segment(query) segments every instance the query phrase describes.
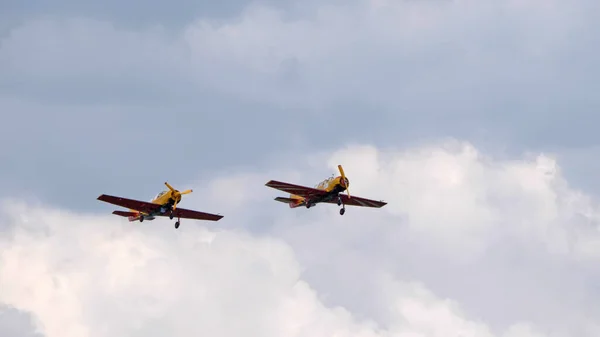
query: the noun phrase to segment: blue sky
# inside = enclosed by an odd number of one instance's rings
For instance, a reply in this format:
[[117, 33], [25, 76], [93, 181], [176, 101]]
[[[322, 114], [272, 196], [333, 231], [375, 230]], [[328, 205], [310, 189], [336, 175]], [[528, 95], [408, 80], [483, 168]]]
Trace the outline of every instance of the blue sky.
[[[234, 165], [258, 166], [269, 153], [294, 150], [330, 149], [352, 141], [384, 146], [416, 143], [441, 137], [456, 137], [514, 155], [527, 151], [551, 151], [569, 158], [580, 149], [594, 150], [596, 139], [593, 120], [597, 104], [593, 82], [597, 75], [591, 2], [553, 8], [490, 4], [407, 3], [391, 14], [381, 10], [361, 17], [360, 5], [336, 8], [306, 3], [302, 12], [294, 2], [247, 9], [244, 2], [216, 7], [201, 3], [126, 5], [86, 3], [63, 2], [34, 6], [9, 3], [14, 24], [4, 30], [2, 46], [2, 108], [11, 114], [9, 127], [3, 132], [2, 141], [13, 144], [0, 153], [10, 164], [2, 182], [8, 195], [28, 192], [60, 205], [88, 209], [97, 203], [73, 200], [72, 195], [101, 187], [110, 190], [135, 191], [148, 195], [155, 189], [148, 181], [171, 179], [187, 180], [200, 170], [213, 170]], [[579, 172], [576, 167], [598, 164], [565, 161], [565, 170]], [[573, 178], [580, 187], [598, 186], [592, 175], [583, 180]], [[420, 12], [432, 13], [419, 23]], [[150, 159], [158, 155], [165, 160]]]
[[[4, 213], [0, 213], [1, 272], [20, 282], [0, 291], [0, 304], [5, 304], [10, 315], [30, 315], [37, 324], [23, 320], [23, 337], [36, 325], [45, 336], [101, 336], [105, 333], [132, 335], [153, 329], [183, 336], [209, 331], [216, 336], [236, 335], [219, 323], [252, 301], [247, 294], [259, 292], [276, 303], [295, 299], [325, 318], [332, 330], [321, 330], [313, 319], [293, 322], [296, 308], [266, 304], [247, 319], [259, 335], [301, 335], [261, 321], [273, 311], [311, 335], [327, 335], [339, 328], [351, 335], [381, 336], [367, 327], [358, 328], [363, 319], [371, 320], [393, 335], [412, 332], [431, 337], [444, 320], [472, 332], [472, 336], [591, 336], [600, 329], [596, 269], [600, 255], [596, 197], [600, 188], [597, 125], [598, 39], [598, 3], [591, 1], [370, 1], [249, 1], [99, 2], [58, 0], [31, 2], [4, 1], [0, 5], [0, 103], [3, 118], [0, 181]], [[112, 208], [95, 200], [102, 193], [148, 200], [163, 188], [164, 180], [181, 189], [195, 189], [182, 206], [226, 215], [219, 225], [187, 222], [175, 233], [167, 220], [133, 225], [110, 215]], [[381, 211], [352, 209], [341, 219], [333, 206], [296, 212], [271, 200], [279, 193], [262, 186], [271, 178], [312, 186], [335, 171], [342, 163], [350, 177], [352, 194], [391, 202]], [[201, 316], [216, 305], [189, 288], [195, 279], [216, 297], [234, 289], [238, 294], [213, 322], [189, 322], [164, 311], [172, 303]], [[53, 313], [44, 306], [44, 296], [26, 295], [36, 284], [36, 271], [76, 286], [50, 295], [63, 305]], [[157, 299], [136, 288], [169, 293], [171, 288], [123, 274], [139, 261], [141, 275], [168, 273], [183, 290]], [[445, 315], [421, 326], [409, 303], [429, 303]], [[121, 310], [141, 321], [155, 316], [160, 327], [136, 327], [106, 313]], [[112, 297], [134, 303], [158, 302], [155, 313], [111, 305]], [[86, 275], [107, 274], [96, 286], [61, 269], [66, 260]], [[191, 238], [215, 235], [223, 243], [209, 252], [190, 243]], [[249, 268], [263, 260], [290, 272], [287, 276]], [[10, 274], [20, 263], [37, 266], [20, 277]], [[172, 261], [169, 267], [146, 262], [153, 254]], [[114, 290], [111, 279], [124, 280], [121, 296]], [[274, 240], [277, 250], [265, 254], [265, 240]], [[462, 313], [447, 306], [446, 297], [461, 306]], [[334, 312], [337, 305], [353, 315], [351, 319]], [[254, 280], [246, 285], [234, 284], [231, 278]], [[187, 271], [202, 261], [207, 270]], [[128, 256], [127, 249], [146, 252], [137, 257]], [[565, 308], [555, 308], [552, 298], [559, 298]], [[275, 281], [277, 292], [261, 287]], [[96, 237], [88, 249], [79, 243]], [[109, 320], [104, 333], [95, 326]], [[123, 258], [122, 267], [106, 267]], [[81, 227], [70, 234], [68, 225]], [[52, 233], [40, 239], [38, 231]]]

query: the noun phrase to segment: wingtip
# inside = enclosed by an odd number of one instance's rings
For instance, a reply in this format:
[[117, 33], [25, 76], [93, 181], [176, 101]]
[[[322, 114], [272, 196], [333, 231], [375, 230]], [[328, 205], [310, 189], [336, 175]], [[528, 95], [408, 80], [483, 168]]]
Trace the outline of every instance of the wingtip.
[[[275, 180], [271, 179], [273, 180], [270, 180], [266, 183], [264, 184], [269, 187], [276, 188], [275, 185], [276, 187], [279, 184], [286, 184], [281, 182], [282, 181]], [[273, 186], [274, 184], [275, 186]]]

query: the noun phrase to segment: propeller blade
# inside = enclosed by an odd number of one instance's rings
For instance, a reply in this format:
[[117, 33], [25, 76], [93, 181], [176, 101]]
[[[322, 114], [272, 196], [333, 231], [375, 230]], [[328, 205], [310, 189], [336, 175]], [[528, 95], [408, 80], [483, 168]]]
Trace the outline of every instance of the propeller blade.
[[338, 168], [340, 173], [343, 179], [344, 177], [345, 179], [345, 174], [343, 169], [341, 165], [338, 165]]
[[348, 181], [345, 175], [345, 173], [341, 165], [338, 165], [338, 168], [344, 182], [345, 185], [346, 183], [346, 192], [349, 199], [351, 198], [351, 196], [349, 192], [349, 188], [348, 184], [347, 183]]
[[165, 183], [165, 184], [171, 191], [172, 192], [176, 191], [173, 187], [166, 182]]
[[181, 199], [181, 197], [183, 194], [187, 194], [192, 193], [192, 190], [190, 189], [183, 192], [180, 192], [172, 187], [171, 185], [166, 182], [165, 181], [165, 185], [170, 189], [172, 197], [175, 201], [173, 205], [173, 210], [175, 210], [177, 206], [177, 205]]

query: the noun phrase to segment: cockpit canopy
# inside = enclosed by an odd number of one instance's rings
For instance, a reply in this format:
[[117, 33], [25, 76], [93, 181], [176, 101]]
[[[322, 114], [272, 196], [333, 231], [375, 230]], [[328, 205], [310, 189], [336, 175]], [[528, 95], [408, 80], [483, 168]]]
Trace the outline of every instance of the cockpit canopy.
[[315, 188], [324, 188], [328, 186], [335, 178], [335, 177], [333, 174], [332, 176], [324, 180], [315, 186]]
[[157, 194], [152, 200], [155, 200], [166, 194], [169, 191], [164, 190], [166, 191], [162, 191]]

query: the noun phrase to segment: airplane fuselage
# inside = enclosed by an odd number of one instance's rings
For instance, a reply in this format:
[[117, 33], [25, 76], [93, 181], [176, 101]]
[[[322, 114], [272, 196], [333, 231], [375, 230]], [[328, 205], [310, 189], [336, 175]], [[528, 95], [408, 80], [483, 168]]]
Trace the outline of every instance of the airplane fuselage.
[[331, 177], [324, 180], [315, 186], [316, 189], [323, 190], [329, 193], [325, 194], [308, 198], [303, 198], [303, 197], [291, 194], [289, 198], [296, 200], [296, 207], [303, 205], [309, 208], [316, 205], [318, 203], [338, 199], [338, 205], [342, 204], [340, 199], [339, 201], [339, 193], [345, 191], [349, 185], [349, 181], [346, 177], [345, 182], [340, 175], [336, 177]]
[[149, 213], [139, 212], [135, 210], [130, 210], [130, 211], [138, 214], [129, 218], [130, 221], [141, 220], [141, 221], [146, 220], [151, 221], [155, 219], [155, 215], [159, 214], [163, 214], [171, 210], [175, 202], [179, 202], [181, 199], [180, 195], [177, 201], [172, 195], [171, 191], [165, 190], [157, 194], [150, 202], [163, 206], [156, 211], [157, 212]]

